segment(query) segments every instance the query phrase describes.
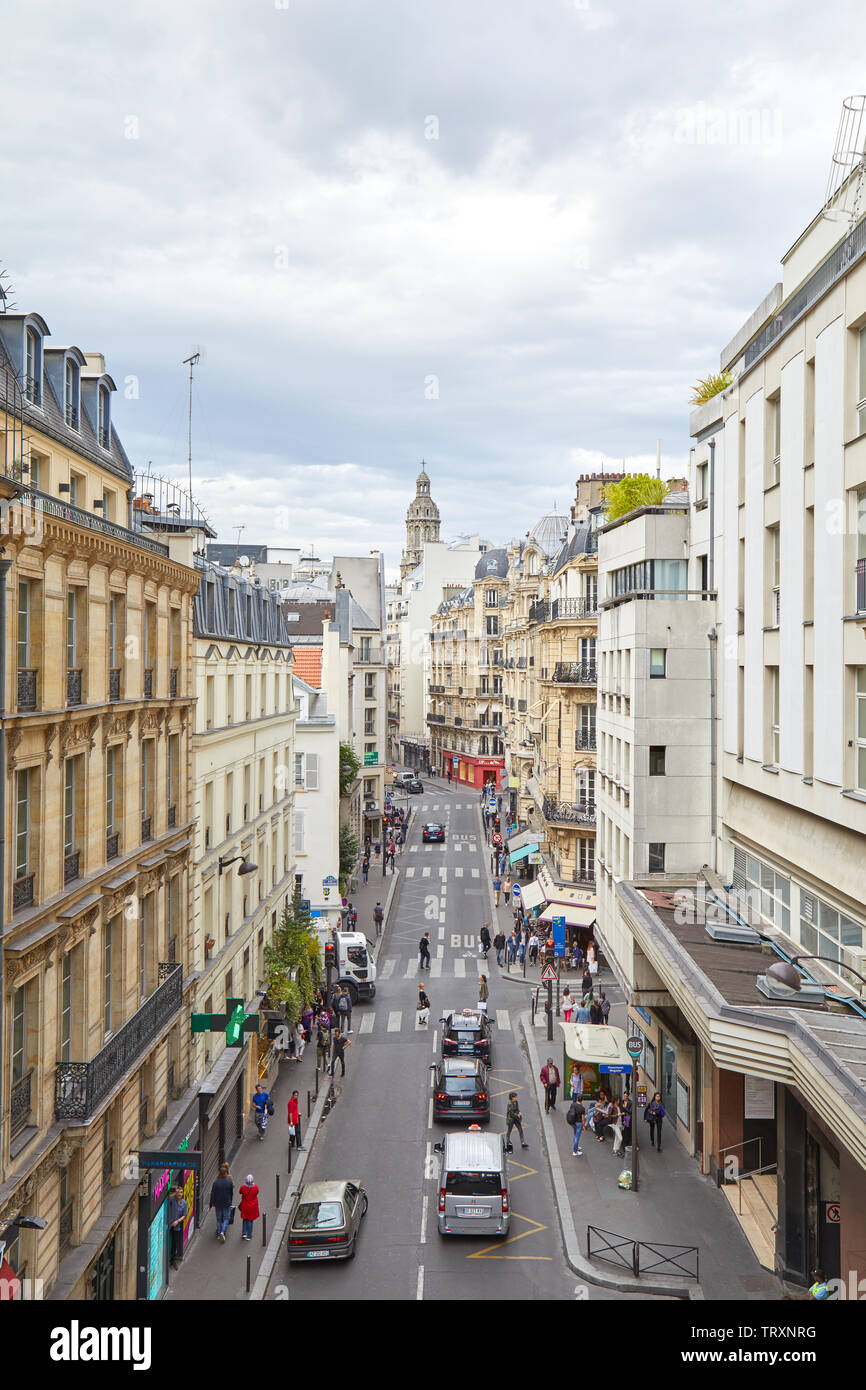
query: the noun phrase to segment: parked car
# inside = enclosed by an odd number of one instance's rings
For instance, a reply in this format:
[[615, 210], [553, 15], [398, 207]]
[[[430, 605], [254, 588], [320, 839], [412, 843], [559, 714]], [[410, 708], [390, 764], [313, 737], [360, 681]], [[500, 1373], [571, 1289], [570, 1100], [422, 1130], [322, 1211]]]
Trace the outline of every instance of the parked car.
[[293, 1208], [287, 1235], [287, 1249], [289, 1261], [294, 1262], [318, 1259], [345, 1259], [354, 1257], [361, 1222], [368, 1209], [368, 1196], [358, 1180], [329, 1180], [305, 1184], [300, 1190]]
[[476, 1124], [465, 1131], [447, 1134], [442, 1142], [434, 1144], [434, 1151], [442, 1155], [438, 1188], [438, 1230], [441, 1235], [467, 1234], [483, 1238], [508, 1235], [510, 1220], [510, 1195], [507, 1159], [503, 1134], [482, 1132]]
[[489, 1065], [492, 1051], [492, 1023], [485, 1014], [477, 1010], [449, 1011], [440, 1020], [444, 1025], [441, 1045], [443, 1058], [466, 1057], [478, 1057]]
[[435, 823], [429, 823], [422, 826], [422, 841], [426, 843], [444, 843], [446, 838], [445, 830], [443, 826]]
[[397, 773], [394, 778], [394, 786], [397, 788], [403, 788], [407, 786], [416, 779], [416, 774], [411, 771]]
[[415, 777], [412, 781], [407, 784], [406, 783], [409, 794], [419, 794], [423, 793], [424, 789], [422, 782]]
[[433, 1076], [433, 1119], [454, 1121], [460, 1119], [488, 1122], [490, 1118], [490, 1102], [487, 1067], [483, 1061], [473, 1058], [446, 1058], [430, 1065]]

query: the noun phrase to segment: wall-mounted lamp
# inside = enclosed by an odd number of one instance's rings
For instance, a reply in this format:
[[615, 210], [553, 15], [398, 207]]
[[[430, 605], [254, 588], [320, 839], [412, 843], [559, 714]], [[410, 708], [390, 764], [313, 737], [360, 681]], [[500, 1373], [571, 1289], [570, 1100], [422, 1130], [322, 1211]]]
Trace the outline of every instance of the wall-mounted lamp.
[[233, 864], [239, 862], [240, 866], [237, 871], [240, 876], [249, 874], [258, 870], [258, 865], [248, 860], [242, 855], [238, 855], [228, 859], [219, 858], [218, 864], [219, 868], [219, 874], [222, 875], [224, 869]]

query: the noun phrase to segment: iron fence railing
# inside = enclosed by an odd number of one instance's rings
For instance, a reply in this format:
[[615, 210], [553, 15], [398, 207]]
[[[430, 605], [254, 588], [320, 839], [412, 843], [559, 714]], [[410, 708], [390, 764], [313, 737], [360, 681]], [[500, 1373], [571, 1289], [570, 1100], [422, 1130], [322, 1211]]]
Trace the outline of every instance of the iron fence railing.
[[109, 700], [113, 702], [121, 699], [121, 673], [120, 668], [111, 668], [109, 671]]
[[552, 678], [555, 683], [593, 685], [597, 683], [597, 663], [586, 662], [559, 662], [555, 665]]
[[145, 668], [143, 675], [143, 694], [145, 699], [153, 699], [153, 679], [154, 675], [153, 668]]
[[575, 746], [576, 750], [587, 751], [592, 751], [597, 749], [597, 740], [595, 728], [591, 730], [577, 730], [575, 737]]
[[171, 667], [169, 674], [169, 694], [171, 698], [176, 698], [178, 694], [178, 667]]
[[17, 911], [24, 907], [32, 905], [34, 901], [34, 883], [35, 875], [31, 873], [17, 878], [13, 884], [13, 912]]
[[549, 622], [565, 619], [583, 619], [597, 616], [598, 608], [597, 598], [587, 597], [568, 597], [552, 600]]
[[691, 1279], [699, 1283], [699, 1246], [641, 1241], [589, 1225], [587, 1229], [587, 1255], [631, 1272], [635, 1278], [651, 1273]]
[[64, 884], [74, 881], [80, 876], [80, 851], [76, 851], [64, 857]]
[[37, 512], [73, 523], [151, 552], [164, 557], [169, 555], [168, 546], [129, 528], [98, 516], [93, 513], [28, 486], [23, 494], [23, 500]]
[[142, 817], [141, 826], [141, 838], [142, 842], [146, 842], [152, 839], [152, 820], [151, 816]]
[[26, 1072], [18, 1081], [13, 1083], [11, 1088], [10, 1123], [10, 1132], [13, 1137], [26, 1127], [29, 1121], [31, 1110], [32, 1069]]
[[37, 706], [37, 669], [19, 668], [17, 672], [17, 711], [22, 712], [35, 710]]
[[866, 612], [866, 558], [857, 559], [856, 566], [856, 591], [857, 613], [860, 614]]
[[159, 985], [146, 1001], [89, 1062], [58, 1062], [55, 1074], [55, 1118], [60, 1119], [87, 1120], [106, 1096], [122, 1078], [182, 1007], [182, 966], [161, 962], [159, 966]]

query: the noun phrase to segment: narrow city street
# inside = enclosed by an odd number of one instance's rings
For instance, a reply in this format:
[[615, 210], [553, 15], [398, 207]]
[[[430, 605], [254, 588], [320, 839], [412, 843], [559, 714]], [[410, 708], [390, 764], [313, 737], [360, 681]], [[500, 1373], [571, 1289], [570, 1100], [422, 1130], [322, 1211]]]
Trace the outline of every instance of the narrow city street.
[[[277, 1261], [267, 1296], [287, 1283], [290, 1299], [474, 1299], [566, 1299], [616, 1296], [599, 1289], [577, 1291], [581, 1281], [566, 1265], [546, 1160], [537, 1131], [537, 1108], [514, 1020], [529, 994], [499, 981], [493, 951], [489, 966], [479, 965], [477, 933], [484, 920], [490, 920], [488, 853], [481, 835], [477, 793], [465, 789], [437, 790], [428, 782], [423, 797], [413, 798], [415, 816], [400, 866], [402, 874], [380, 958], [376, 1000], [356, 1008], [345, 1079], [336, 1078], [337, 1104], [316, 1137], [306, 1180], [357, 1176], [369, 1193], [369, 1206], [355, 1260], [343, 1263], [290, 1266], [282, 1251]], [[475, 1006], [480, 967], [488, 974], [491, 992], [489, 1011], [496, 1024], [491, 1074], [492, 1128], [503, 1130], [508, 1090], [519, 1091], [530, 1149], [516, 1148], [510, 1162], [513, 1212], [511, 1235], [493, 1245], [466, 1237], [440, 1238], [436, 1223], [437, 1159], [432, 1147], [447, 1129], [431, 1123], [431, 1063], [438, 1054], [441, 1013], [450, 1006]], [[432, 967], [424, 975], [432, 1005], [429, 1028], [416, 1028], [415, 1006], [419, 976], [417, 944], [425, 929], [431, 931]], [[447, 828], [446, 844], [421, 845], [423, 822], [439, 821]]]

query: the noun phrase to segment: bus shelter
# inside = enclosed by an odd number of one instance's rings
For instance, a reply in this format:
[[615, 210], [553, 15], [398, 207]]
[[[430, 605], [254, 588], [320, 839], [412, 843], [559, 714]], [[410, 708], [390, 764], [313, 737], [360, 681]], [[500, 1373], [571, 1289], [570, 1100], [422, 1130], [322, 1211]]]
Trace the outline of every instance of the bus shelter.
[[613, 1026], [559, 1022], [559, 1027], [563, 1037], [563, 1065], [561, 1071], [567, 1096], [571, 1094], [572, 1075], [576, 1074], [578, 1078], [576, 1093], [585, 1103], [598, 1101], [601, 1088], [611, 1091], [612, 1097], [622, 1094], [622, 1077], [630, 1078], [633, 1064], [626, 1048], [626, 1032]]

